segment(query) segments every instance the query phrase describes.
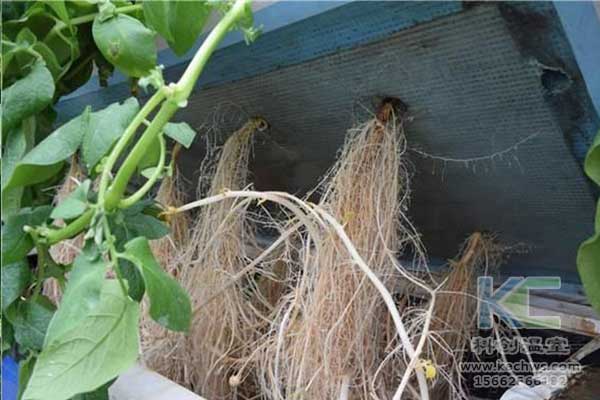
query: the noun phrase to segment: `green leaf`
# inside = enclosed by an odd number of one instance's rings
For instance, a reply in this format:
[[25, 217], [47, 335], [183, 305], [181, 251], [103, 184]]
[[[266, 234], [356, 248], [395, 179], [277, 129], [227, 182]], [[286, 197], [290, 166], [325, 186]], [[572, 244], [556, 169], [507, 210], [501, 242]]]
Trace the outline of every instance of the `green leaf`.
[[116, 239], [116, 245], [118, 250], [122, 250], [127, 242], [137, 237], [145, 237], [152, 240], [161, 238], [169, 233], [169, 228], [160, 220], [152, 215], [144, 213], [144, 209], [148, 206], [148, 202], [141, 201], [128, 208], [117, 212], [109, 216], [109, 221], [112, 232]]
[[27, 4], [23, 2], [7, 1], [8, 2], [3, 2], [2, 7], [2, 14], [3, 20], [10, 20], [19, 18], [24, 11]]
[[[598, 200], [595, 221], [595, 234], [590, 238], [582, 243], [578, 249], [577, 260], [578, 271], [586, 294], [590, 303], [596, 312], [600, 313], [600, 200]], [[600, 185], [600, 131], [599, 131], [587, 154], [584, 165], [584, 169], [586, 173], [596, 184]]]
[[124, 222], [125, 225], [132, 235], [145, 237], [150, 240], [155, 240], [165, 236], [169, 233], [169, 227], [160, 220], [150, 215], [144, 214], [139, 214], [135, 216], [126, 216]]
[[211, 11], [211, 7], [208, 1], [197, 1], [176, 0], [172, 1], [146, 1], [142, 3], [146, 22], [158, 32], [165, 39], [176, 54], [180, 56], [184, 54], [193, 46], [204, 27], [207, 21]]
[[596, 232], [600, 233], [600, 200], [599, 198], [597, 205], [596, 211], [595, 226], [595, 232]]
[[134, 18], [123, 14], [119, 14], [102, 22], [98, 17], [94, 21], [92, 30], [94, 39], [100, 51], [106, 59], [122, 72], [126, 75], [133, 77], [141, 77], [149, 73], [156, 66], [157, 52], [155, 41], [154, 32], [144, 26], [141, 22]]
[[8, 308], [15, 300], [19, 298], [24, 290], [28, 286], [31, 276], [31, 272], [27, 261], [22, 260], [14, 263], [2, 265], [1, 274], [1, 293], [2, 311]]
[[127, 257], [138, 267], [143, 277], [147, 293], [150, 299], [150, 316], [161, 325], [171, 330], [180, 331], [188, 331], [191, 317], [191, 305], [190, 300], [187, 294], [174, 279], [165, 272], [154, 258], [147, 239], [143, 238], [136, 238], [125, 245], [126, 253]]
[[112, 147], [114, 143], [122, 134], [139, 110], [139, 104], [136, 98], [131, 97], [121, 104], [114, 103], [103, 109], [91, 114], [89, 128], [85, 133], [82, 151], [83, 159], [88, 169], [92, 169], [108, 152]]
[[96, 247], [88, 243], [74, 261], [68, 282], [59, 308], [55, 314], [50, 324], [44, 347], [46, 347], [54, 340], [67, 332], [74, 327], [80, 324], [84, 318], [92, 312], [98, 304], [100, 300], [100, 296], [106, 270], [106, 264]]
[[69, 400], [109, 400], [109, 393], [108, 388], [113, 384], [116, 379], [113, 379], [93, 391], [76, 395]]
[[596, 137], [589, 150], [584, 163], [584, 169], [586, 173], [596, 184], [600, 186], [600, 130], [596, 136]]
[[166, 123], [164, 130], [165, 134], [185, 147], [189, 149], [194, 140], [196, 133], [186, 122], [182, 122], [180, 123]]
[[588, 300], [596, 312], [600, 313], [600, 230], [597, 233], [580, 245], [577, 256], [577, 265], [579, 274]]
[[135, 265], [128, 261], [124, 259], [120, 259], [118, 263], [118, 267], [124, 279], [127, 280], [128, 286], [128, 293], [131, 298], [138, 302], [142, 300], [145, 293], [145, 287], [144, 283], [143, 278], [138, 270]]
[[3, 90], [2, 95], [2, 130], [7, 131], [18, 125], [21, 121], [29, 116], [41, 111], [52, 102], [55, 89], [53, 77], [50, 72], [43, 63], [37, 62], [32, 68], [28, 75], [19, 80], [9, 87]]
[[43, 42], [36, 42], [32, 47], [33, 51], [34, 50], [42, 56], [46, 64], [46, 66], [51, 73], [53, 77], [56, 81], [66, 72], [66, 68], [59, 63], [54, 52]]
[[26, 27], [20, 30], [16, 38], [18, 44], [25, 45], [32, 45], [37, 42], [37, 38], [35, 35], [29, 28]]
[[[55, 81], [61, 76], [80, 55], [80, 49], [79, 38], [85, 39], [86, 34], [86, 30], [81, 30], [73, 29], [68, 22], [63, 21], [47, 9], [46, 5], [41, 2], [32, 2], [24, 16], [16, 21], [6, 21], [3, 28], [5, 33], [10, 37], [18, 36], [14, 32], [21, 34], [22, 30], [29, 29], [37, 39], [37, 44], [30, 48], [40, 52], [44, 51], [43, 57], [46, 62], [52, 64], [47, 66], [55, 77]], [[63, 14], [61, 18], [69, 20], [68, 13], [65, 16], [65, 10], [60, 10], [58, 14]], [[26, 43], [33, 44], [33, 40], [27, 40]], [[59, 1], [52, 1], [53, 4], [58, 5]], [[21, 59], [25, 56], [26, 52], [22, 52]], [[38, 44], [43, 44], [43, 50], [38, 50], [42, 48]], [[33, 39], [30, 35], [29, 39]]]
[[15, 168], [19, 162], [29, 150], [33, 147], [35, 138], [36, 121], [34, 117], [24, 119], [19, 128], [9, 133], [5, 143], [4, 150], [2, 157], [1, 173], [2, 179], [2, 219], [17, 212], [21, 205], [21, 201], [23, 190], [21, 187], [5, 189], [5, 185], [11, 178]]
[[49, 341], [39, 356], [28, 386], [23, 396], [24, 400], [66, 400], [78, 394], [92, 391], [120, 374], [133, 365], [137, 358], [139, 342], [138, 331], [139, 305], [123, 294], [117, 281], [105, 279], [99, 304], [85, 315], [78, 324], [58, 335], [52, 335], [53, 340]]
[[35, 147], [17, 164], [11, 177], [5, 187], [13, 187], [28, 186], [44, 181], [53, 176], [60, 171], [63, 165], [63, 161], [72, 156], [80, 145], [82, 141], [84, 133], [88, 131], [90, 122], [90, 111], [89, 106], [81, 115], [68, 122], [53, 132]]
[[51, 211], [51, 206], [42, 206], [34, 208], [25, 208], [21, 210], [16, 214], [8, 217], [3, 223], [1, 234], [2, 261], [4, 264], [16, 262], [25, 258], [34, 245], [32, 238], [23, 230], [24, 226], [35, 226], [40, 225], [47, 221]]
[[146, 23], [162, 36], [166, 41], [173, 41], [173, 36], [170, 29], [169, 12], [172, 6], [171, 4], [176, 1], [145, 1], [141, 4], [143, 5], [144, 16]]
[[[149, 168], [143, 169], [140, 173], [141, 175], [147, 179], [149, 179], [153, 176], [157, 169], [157, 167], [151, 167]], [[169, 174], [169, 168], [165, 167], [160, 173], [159, 177], [162, 177]]]
[[44, 3], [48, 5], [55, 13], [60, 19], [62, 21], [68, 24], [70, 24], [70, 19], [68, 11], [63, 0], [45, 0]]
[[20, 400], [26, 388], [32, 373], [35, 365], [36, 359], [33, 355], [31, 355], [19, 363], [18, 388], [18, 392], [17, 399]]
[[82, 183], [66, 198], [54, 208], [50, 216], [53, 219], [62, 219], [67, 220], [80, 216], [88, 207], [88, 198], [91, 182], [89, 179]]
[[23, 347], [35, 350], [40, 350], [43, 346], [47, 328], [54, 313], [54, 307], [50, 301], [43, 296], [38, 298], [16, 303], [7, 310], [7, 315], [13, 326], [15, 340]]
[[13, 347], [14, 343], [14, 331], [12, 325], [5, 316], [3, 313], [1, 320], [0, 318], [1, 332], [0, 340], [1, 344], [1, 349], [2, 353], [9, 350]]
[[165, 236], [169, 233], [169, 227], [157, 218], [144, 212], [149, 203], [140, 202], [135, 205], [122, 211], [121, 218], [115, 222], [119, 223], [127, 232], [127, 240], [140, 236], [152, 240], [158, 239]]

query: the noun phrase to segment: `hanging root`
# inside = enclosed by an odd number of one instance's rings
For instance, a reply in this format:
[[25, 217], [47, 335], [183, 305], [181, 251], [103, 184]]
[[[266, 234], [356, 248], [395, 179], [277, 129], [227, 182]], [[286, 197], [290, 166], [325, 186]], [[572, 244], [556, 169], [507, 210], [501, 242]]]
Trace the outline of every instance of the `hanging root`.
[[[421, 326], [422, 333], [416, 348], [411, 342], [409, 334], [401, 317], [394, 298], [380, 279], [361, 256], [346, 233], [343, 226], [330, 214], [319, 206], [301, 200], [292, 195], [282, 192], [259, 192], [246, 190], [238, 191], [225, 190], [221, 193], [190, 203], [171, 211], [171, 213], [183, 212], [199, 207], [204, 207], [232, 199], [249, 199], [257, 200], [261, 203], [267, 201], [277, 204], [291, 212], [305, 230], [306, 236], [304, 249], [308, 249], [311, 243], [315, 245], [317, 253], [325, 237], [336, 237], [340, 240], [341, 249], [348, 252], [350, 263], [363, 273], [377, 291], [391, 317], [397, 335], [400, 340], [403, 351], [410, 359], [401, 381], [393, 397], [394, 400], [402, 399], [405, 388], [416, 394], [415, 389], [407, 383], [414, 371], [420, 391], [415, 395], [425, 400], [429, 399], [426, 380], [422, 368], [418, 367], [422, 361], [420, 357], [429, 334], [429, 325], [435, 300], [435, 292], [410, 275], [402, 269], [396, 269], [407, 281], [424, 290], [432, 296], [425, 321]], [[264, 347], [272, 348], [269, 344], [276, 340], [278, 344], [275, 348], [274, 359], [275, 369], [261, 368], [267, 373], [275, 373], [273, 380], [278, 383], [278, 367], [280, 347], [285, 331], [289, 326], [290, 317], [296, 309], [293, 304], [298, 299], [291, 292], [291, 296], [284, 296], [280, 299], [280, 303], [287, 304], [290, 297], [292, 298], [292, 305], [286, 310], [280, 323], [274, 325], [274, 335], [263, 338], [265, 345], [258, 347], [257, 351]], [[302, 393], [282, 394], [278, 397], [287, 398], [304, 397]], [[274, 397], [267, 386], [263, 385], [263, 396], [269, 398]], [[340, 390], [344, 388], [349, 378], [344, 376]], [[297, 227], [292, 226], [292, 232]], [[237, 378], [232, 380], [237, 383]]]
[[[52, 257], [57, 263], [65, 265], [71, 264], [79, 253], [83, 245], [83, 235], [79, 235], [74, 238], [63, 241], [50, 248], [50, 253]], [[77, 157], [73, 156], [71, 160], [70, 167], [64, 181], [57, 191], [54, 201], [56, 205], [61, 202], [69, 196], [85, 178], [85, 174], [79, 165]], [[49, 278], [44, 283], [43, 292], [53, 303], [58, 304], [62, 296], [62, 290], [59, 282], [54, 278]], [[58, 220], [54, 223], [59, 226], [64, 226], [65, 224], [63, 220]]]
[[[314, 243], [306, 243], [299, 257], [298, 276], [285, 299], [280, 302], [279, 317], [272, 329], [272, 338], [262, 354], [262, 375], [263, 395], [275, 399], [305, 398], [312, 399], [391, 397], [399, 383], [399, 378], [409, 366], [401, 357], [386, 358], [386, 354], [397, 345], [396, 331], [387, 329], [386, 306], [377, 289], [361, 271], [337, 235], [330, 231], [320, 239], [313, 236]], [[402, 160], [406, 147], [401, 118], [395, 115], [391, 105], [386, 103], [375, 118], [350, 131], [339, 160], [329, 175], [320, 205], [334, 220], [341, 221], [350, 241], [384, 287], [399, 294], [398, 283], [402, 277], [402, 266], [392, 261], [409, 244], [417, 254], [422, 255], [418, 237], [404, 214], [409, 198], [409, 177]], [[375, 378], [378, 367], [385, 362], [385, 366]]]
[[[258, 330], [264, 323], [252, 305], [256, 290], [253, 280], [245, 276], [231, 284], [231, 279], [252, 261], [247, 255], [250, 249], [258, 248], [255, 242], [255, 233], [249, 222], [249, 201], [237, 202], [229, 200], [203, 208], [191, 228], [190, 238], [183, 252], [182, 268], [179, 272], [179, 281], [190, 295], [194, 310], [191, 328], [188, 336], [166, 334], [161, 338], [154, 338], [154, 343], [146, 347], [145, 360], [152, 368], [212, 399], [224, 398], [232, 392], [244, 390], [243, 379], [236, 374], [237, 365], [242, 362], [252, 353]], [[248, 184], [248, 163], [253, 132], [267, 128], [266, 121], [254, 117], [228, 139], [220, 153], [219, 161], [214, 172], [208, 195], [213, 196], [229, 188], [242, 189]]]
[[435, 332], [431, 347], [431, 355], [438, 370], [440, 378], [435, 382], [433, 391], [435, 399], [467, 399], [468, 397], [463, 388], [459, 365], [464, 354], [468, 349], [469, 343], [476, 329], [475, 324], [477, 305], [477, 294], [476, 283], [479, 275], [488, 273], [488, 269], [496, 266], [501, 259], [500, 248], [495, 242], [493, 236], [476, 232], [467, 239], [457, 259], [450, 261], [450, 268], [439, 291], [432, 321], [431, 330]]

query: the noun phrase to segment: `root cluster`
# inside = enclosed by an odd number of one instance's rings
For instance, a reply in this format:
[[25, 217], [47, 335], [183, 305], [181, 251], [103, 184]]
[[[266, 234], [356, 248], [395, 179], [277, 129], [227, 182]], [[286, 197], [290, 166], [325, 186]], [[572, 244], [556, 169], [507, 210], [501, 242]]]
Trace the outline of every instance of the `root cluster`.
[[[344, 391], [350, 398], [389, 397], [399, 382], [399, 373], [406, 366], [398, 356], [386, 360], [386, 355], [398, 344], [397, 335], [380, 295], [364, 273], [359, 269], [335, 232], [326, 232], [319, 238], [319, 243], [306, 243], [298, 256], [299, 278], [294, 282], [290, 282], [290, 296], [280, 307], [280, 316], [273, 324], [273, 330], [278, 333], [273, 346], [264, 353], [262, 367], [264, 387], [270, 398], [281, 399], [294, 398], [329, 399], [336, 398]], [[403, 213], [407, 208], [409, 197], [409, 175], [403, 161], [405, 142], [402, 123], [389, 108], [378, 118], [374, 118], [350, 131], [338, 161], [324, 181], [324, 189], [319, 206], [340, 222], [358, 252], [386, 288], [400, 298], [406, 297], [398, 284], [402, 278], [397, 269], [403, 268], [396, 260], [406, 247], [419, 251], [421, 247], [417, 236]], [[385, 362], [385, 368], [378, 369]]]
[[[349, 131], [339, 159], [320, 185], [320, 200], [317, 205], [283, 192], [259, 192], [251, 190], [248, 169], [252, 133], [262, 128], [263, 120], [252, 119], [231, 136], [221, 151], [206, 197], [183, 206], [171, 205], [171, 216], [200, 207], [184, 247], [176, 250], [176, 275], [193, 300], [194, 312], [190, 334], [152, 333], [144, 347], [144, 358], [150, 367], [210, 399], [230, 398], [301, 399], [466, 399], [458, 366], [472, 332], [475, 301], [474, 285], [477, 274], [497, 260], [492, 236], [474, 233], [439, 283], [427, 269], [426, 256], [419, 235], [407, 216], [410, 196], [410, 175], [405, 156], [404, 116], [386, 102], [372, 119]], [[267, 245], [259, 240], [258, 228], [279, 232], [279, 236]], [[263, 207], [265, 201], [274, 205], [278, 217]]]
[[[249, 201], [239, 203], [231, 200], [209, 205], [201, 210], [189, 227], [189, 237], [180, 253], [177, 263], [183, 266], [176, 268], [179, 281], [190, 295], [193, 307], [192, 328], [187, 336], [165, 332], [159, 337], [152, 337], [152, 342], [145, 345], [145, 361], [154, 369], [210, 398], [225, 398], [235, 387], [235, 376], [239, 366], [252, 352], [262, 322], [259, 310], [253, 304], [257, 289], [254, 281], [245, 277], [228, 286], [232, 278], [253, 260], [247, 254], [256, 248], [254, 227], [250, 222]], [[219, 161], [214, 170], [207, 196], [215, 195], [228, 188], [243, 189], [248, 185], [248, 165], [252, 136], [257, 130], [264, 129], [264, 120], [252, 119], [229, 138], [219, 153]], [[173, 214], [173, 219], [182, 214]]]

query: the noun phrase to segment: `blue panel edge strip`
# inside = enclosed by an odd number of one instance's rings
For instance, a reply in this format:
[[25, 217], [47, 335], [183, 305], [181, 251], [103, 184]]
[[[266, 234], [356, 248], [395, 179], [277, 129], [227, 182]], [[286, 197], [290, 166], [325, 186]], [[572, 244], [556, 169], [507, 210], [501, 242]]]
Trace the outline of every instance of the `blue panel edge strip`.
[[600, 5], [595, 9], [594, 3], [589, 1], [578, 1], [572, 2], [558, 1], [554, 1], [554, 5], [562, 23], [563, 28], [570, 43], [573, 52], [583, 76], [592, 101], [598, 114], [600, 114], [600, 73], [597, 72], [600, 68]]
[[[196, 88], [217, 85], [262, 74], [363, 45], [380, 39], [413, 26], [461, 11], [463, 3], [456, 1], [414, 2], [341, 2], [337, 1], [315, 2], [292, 2], [282, 1], [259, 11], [256, 15], [257, 23], [264, 25], [265, 32], [251, 47], [240, 41], [239, 32], [228, 36], [224, 44], [236, 42], [217, 51], [205, 69]], [[81, 110], [75, 104], [80, 96], [93, 94], [93, 106], [101, 107], [129, 95], [129, 86], [121, 77], [121, 81], [111, 85], [109, 89], [99, 87], [95, 79], [59, 103], [62, 121], [76, 116]], [[178, 63], [165, 69], [166, 81], [176, 81], [180, 76], [188, 63], [180, 59]], [[168, 64], [173, 62], [171, 50], [163, 50], [160, 62]], [[322, 35], [323, 27], [327, 27], [326, 35]], [[292, 22], [282, 27], [285, 22]]]

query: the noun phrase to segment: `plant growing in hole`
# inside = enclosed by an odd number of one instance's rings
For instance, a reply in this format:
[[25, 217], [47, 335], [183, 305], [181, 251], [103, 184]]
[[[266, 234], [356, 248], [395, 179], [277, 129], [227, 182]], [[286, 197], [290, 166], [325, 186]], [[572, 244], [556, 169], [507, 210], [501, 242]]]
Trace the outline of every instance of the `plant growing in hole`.
[[[64, 1], [10, 2], [3, 4], [2, 67], [2, 233], [2, 351], [20, 357], [19, 398], [27, 399], [107, 398], [107, 388], [114, 379], [137, 360], [139, 303], [146, 294], [150, 303], [149, 315], [158, 323], [174, 331], [186, 331], [190, 324], [190, 302], [185, 292], [157, 263], [147, 242], [167, 234], [168, 228], [159, 218], [160, 209], [146, 197], [153, 187], [169, 170], [165, 136], [188, 148], [196, 134], [187, 125], [169, 122], [179, 108], [184, 107], [206, 63], [224, 36], [232, 29], [242, 29], [248, 42], [256, 37], [249, 0], [223, 1], [149, 1], [137, 2], [105, 1]], [[115, 68], [132, 79], [132, 84], [156, 90], [141, 108], [135, 97], [94, 112], [88, 105], [84, 112], [52, 132], [54, 114], [52, 103], [87, 82], [95, 67], [103, 85]], [[162, 36], [178, 56], [191, 49], [213, 9], [224, 14], [197, 51], [177, 83], [165, 84], [157, 63], [156, 32]], [[87, 176], [63, 201], [52, 205], [55, 186], [65, 177], [67, 160], [80, 164]], [[63, 266], [53, 260], [49, 248], [78, 235], [84, 235], [85, 245], [72, 264]], [[58, 308], [41, 292], [45, 280], [52, 277], [58, 280], [65, 292]], [[148, 178], [134, 194], [127, 194], [128, 184], [136, 174]], [[35, 265], [30, 265], [29, 253], [36, 249]]]

